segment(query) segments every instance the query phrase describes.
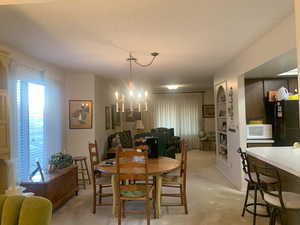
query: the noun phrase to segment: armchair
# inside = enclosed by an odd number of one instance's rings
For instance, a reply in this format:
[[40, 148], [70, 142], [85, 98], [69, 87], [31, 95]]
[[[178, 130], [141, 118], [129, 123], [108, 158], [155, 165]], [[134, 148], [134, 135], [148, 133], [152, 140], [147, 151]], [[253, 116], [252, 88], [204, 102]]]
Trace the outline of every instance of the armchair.
[[10, 196], [0, 195], [0, 224], [21, 225], [50, 225], [52, 214], [52, 203], [48, 200], [44, 198], [35, 196], [31, 197], [17, 196]]

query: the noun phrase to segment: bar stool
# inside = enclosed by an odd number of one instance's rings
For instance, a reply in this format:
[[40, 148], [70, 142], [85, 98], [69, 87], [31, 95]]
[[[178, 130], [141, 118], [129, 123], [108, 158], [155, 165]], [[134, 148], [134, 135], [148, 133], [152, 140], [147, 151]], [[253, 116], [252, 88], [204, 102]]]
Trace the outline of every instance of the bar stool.
[[[251, 214], [253, 215], [253, 225], [256, 225], [256, 218], [257, 216], [264, 217], [270, 217], [270, 212], [268, 204], [264, 203], [257, 202], [258, 192], [259, 189], [258, 184], [257, 177], [255, 172], [254, 169], [250, 168], [250, 164], [252, 166], [249, 162], [247, 154], [240, 149], [242, 148], [239, 148], [237, 152], [240, 154], [242, 162], [243, 170], [245, 174], [245, 179], [247, 183], [247, 190], [244, 204], [242, 214], [242, 216], [244, 216], [246, 211]], [[271, 177], [267, 176], [262, 176], [261, 179], [264, 186], [268, 186], [268, 185], [273, 183], [277, 181]], [[257, 213], [257, 206], [259, 206], [266, 207], [267, 213], [268, 214], [263, 214]], [[249, 191], [253, 190], [254, 192], [254, 200], [252, 203], [248, 203]], [[253, 211], [248, 208], [252, 207], [253, 205]]]
[[[261, 192], [263, 199], [268, 205], [271, 208], [270, 225], [276, 225], [277, 218], [278, 216], [280, 220], [280, 224], [284, 225], [282, 218], [282, 212], [293, 211], [300, 212], [300, 194], [292, 192], [286, 192], [282, 190], [282, 184], [280, 176], [278, 169], [272, 166], [261, 166], [255, 165], [254, 168], [257, 176], [259, 189]], [[265, 186], [262, 179], [266, 174], [271, 177], [276, 181], [267, 187]]]
[[[86, 160], [87, 160], [87, 157], [81, 156], [75, 156], [77, 157], [73, 157], [74, 164], [78, 166], [78, 180], [79, 185], [82, 185], [85, 190], [86, 188], [86, 182], [87, 180], [89, 184], [91, 184], [90, 174], [89, 173]], [[87, 175], [87, 179], [86, 178]]]

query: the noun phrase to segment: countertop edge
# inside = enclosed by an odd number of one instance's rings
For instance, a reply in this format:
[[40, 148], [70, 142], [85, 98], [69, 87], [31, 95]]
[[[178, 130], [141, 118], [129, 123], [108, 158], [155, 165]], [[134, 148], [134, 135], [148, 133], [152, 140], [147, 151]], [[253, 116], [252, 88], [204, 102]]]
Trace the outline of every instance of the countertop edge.
[[250, 148], [246, 150], [247, 154], [267, 163], [271, 165], [287, 172], [298, 177], [300, 177], [300, 171], [296, 171], [293, 169], [284, 165], [281, 163], [274, 161], [269, 158], [265, 157], [254, 152], [251, 152], [251, 148]]

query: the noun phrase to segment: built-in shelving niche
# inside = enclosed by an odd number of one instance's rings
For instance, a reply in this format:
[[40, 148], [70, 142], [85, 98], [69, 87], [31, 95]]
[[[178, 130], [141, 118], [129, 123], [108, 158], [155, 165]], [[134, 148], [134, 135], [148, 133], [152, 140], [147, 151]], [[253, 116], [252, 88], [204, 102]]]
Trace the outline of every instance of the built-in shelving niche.
[[226, 162], [227, 162], [228, 156], [228, 145], [227, 138], [228, 132], [227, 134], [228, 128], [227, 119], [228, 115], [227, 108], [227, 87], [226, 82], [223, 82], [215, 86], [216, 100], [216, 130], [217, 138], [216, 142], [217, 146], [217, 155], [218, 159], [220, 159]]

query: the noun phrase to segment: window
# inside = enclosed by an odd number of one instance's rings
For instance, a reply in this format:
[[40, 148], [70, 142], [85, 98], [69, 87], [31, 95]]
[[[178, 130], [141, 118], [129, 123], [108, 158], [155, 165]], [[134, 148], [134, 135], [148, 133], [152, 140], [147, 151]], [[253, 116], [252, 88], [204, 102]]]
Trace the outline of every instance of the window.
[[45, 158], [45, 112], [45, 87], [43, 84], [25, 81], [17, 80], [17, 97], [18, 131], [18, 149], [17, 176], [17, 180], [26, 180], [28, 176], [36, 167], [36, 162], [39, 161], [42, 165], [46, 165]]

